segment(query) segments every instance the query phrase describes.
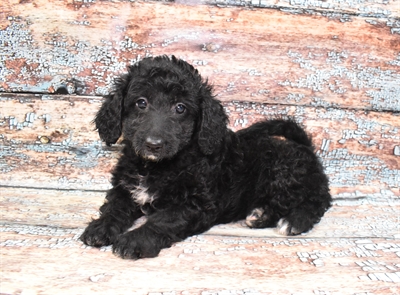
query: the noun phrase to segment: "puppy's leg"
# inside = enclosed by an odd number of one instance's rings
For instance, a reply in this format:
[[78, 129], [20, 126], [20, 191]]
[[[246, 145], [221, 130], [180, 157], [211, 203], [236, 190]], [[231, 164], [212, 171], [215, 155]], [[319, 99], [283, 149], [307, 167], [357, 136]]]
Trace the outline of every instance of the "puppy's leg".
[[206, 230], [212, 226], [215, 219], [205, 214], [206, 210], [202, 211], [191, 210], [186, 207], [177, 207], [156, 212], [148, 217], [147, 222], [140, 227], [119, 236], [113, 244], [113, 252], [117, 255], [123, 258], [134, 259], [149, 257], [154, 257], [158, 255], [161, 249], [170, 247], [174, 243], [182, 240], [190, 236]]
[[88, 227], [84, 231], [80, 238], [85, 244], [92, 246], [99, 247], [112, 244], [118, 236], [127, 230], [131, 226], [135, 220], [143, 215], [139, 208], [134, 203], [129, 192], [119, 187], [117, 187], [110, 190], [107, 195], [105, 203], [100, 208], [100, 218], [89, 223]]

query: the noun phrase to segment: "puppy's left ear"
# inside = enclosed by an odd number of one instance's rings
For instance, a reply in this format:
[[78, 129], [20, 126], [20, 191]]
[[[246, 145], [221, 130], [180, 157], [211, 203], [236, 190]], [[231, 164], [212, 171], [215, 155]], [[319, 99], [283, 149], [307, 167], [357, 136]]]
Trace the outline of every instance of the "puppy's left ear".
[[111, 94], [105, 97], [105, 101], [103, 103], [94, 120], [95, 125], [101, 139], [109, 146], [117, 142], [122, 132], [122, 119], [123, 105], [124, 95], [128, 82], [128, 75], [124, 75], [117, 79], [115, 85], [115, 91]]
[[201, 118], [198, 136], [198, 143], [201, 151], [206, 155], [210, 155], [219, 150], [227, 131], [227, 124], [228, 120], [227, 116], [224, 111], [223, 107], [219, 101], [213, 98], [210, 87], [204, 85], [202, 91], [201, 114]]

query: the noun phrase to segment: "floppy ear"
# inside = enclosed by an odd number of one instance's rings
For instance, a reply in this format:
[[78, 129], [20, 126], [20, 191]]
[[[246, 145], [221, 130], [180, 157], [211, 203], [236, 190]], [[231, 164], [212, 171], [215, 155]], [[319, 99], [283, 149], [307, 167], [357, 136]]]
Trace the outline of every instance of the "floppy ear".
[[117, 79], [115, 85], [115, 91], [111, 94], [105, 97], [105, 101], [103, 103], [94, 120], [95, 125], [101, 139], [109, 146], [117, 141], [121, 135], [122, 129], [122, 121], [123, 103], [124, 95], [128, 82], [128, 75], [124, 75]]
[[226, 126], [228, 119], [220, 102], [212, 97], [210, 88], [206, 89], [203, 89], [203, 93], [201, 105], [201, 116], [200, 127], [198, 138], [198, 143], [201, 151], [206, 155], [210, 155], [219, 150], [221, 146], [223, 140], [227, 131], [227, 127]]

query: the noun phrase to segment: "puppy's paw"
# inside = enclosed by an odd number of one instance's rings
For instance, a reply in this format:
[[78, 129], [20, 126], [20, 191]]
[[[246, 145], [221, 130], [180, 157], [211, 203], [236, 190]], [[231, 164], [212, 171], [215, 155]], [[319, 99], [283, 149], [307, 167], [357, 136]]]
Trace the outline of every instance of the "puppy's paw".
[[275, 227], [278, 219], [278, 217], [274, 212], [272, 209], [267, 206], [263, 206], [265, 207], [260, 208], [262, 207], [255, 208], [248, 214], [245, 221], [246, 225], [250, 227], [251, 228], [260, 228]]
[[153, 232], [144, 232], [140, 228], [135, 230], [131, 231], [119, 236], [113, 244], [113, 253], [122, 258], [128, 259], [132, 259], [147, 258], [156, 257], [159, 253], [161, 249], [159, 242], [157, 238]]
[[248, 227], [253, 228], [260, 228], [265, 227], [266, 222], [268, 219], [268, 217], [263, 208], [254, 208], [246, 218], [245, 222]]
[[277, 229], [278, 233], [283, 235], [290, 236], [298, 235], [302, 233], [306, 232], [312, 228], [313, 224], [309, 224], [305, 222], [294, 222], [290, 219], [290, 215], [289, 217], [281, 218], [278, 223], [277, 225]]
[[116, 226], [108, 222], [103, 219], [98, 219], [92, 221], [88, 226], [80, 237], [81, 241], [90, 246], [99, 247], [110, 245], [120, 233], [120, 229]]
[[289, 222], [289, 221], [284, 218], [281, 218], [278, 222], [277, 226], [277, 230], [279, 234], [288, 236], [293, 235], [295, 235], [295, 233], [292, 233], [292, 229], [294, 229]]

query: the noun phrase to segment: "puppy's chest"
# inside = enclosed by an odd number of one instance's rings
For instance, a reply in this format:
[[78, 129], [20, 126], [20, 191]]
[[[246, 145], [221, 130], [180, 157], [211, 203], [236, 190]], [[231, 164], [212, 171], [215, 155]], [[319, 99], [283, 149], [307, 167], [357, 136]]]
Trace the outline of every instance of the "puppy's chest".
[[137, 175], [131, 178], [131, 181], [124, 181], [125, 188], [131, 192], [131, 196], [135, 203], [142, 207], [142, 211], [155, 210], [161, 209], [181, 203], [182, 200], [185, 196], [190, 195], [191, 190], [188, 186], [186, 180], [172, 173], [169, 173], [165, 175], [156, 174], [158, 175], [146, 175], [148, 176]]
[[154, 195], [150, 194], [149, 191], [148, 187], [141, 183], [132, 190], [131, 189], [131, 194], [134, 201], [141, 206], [143, 206], [148, 203], [150, 203], [149, 204], [153, 202], [155, 198]]
[[160, 185], [160, 183], [149, 180], [148, 177], [139, 176], [137, 181], [128, 188], [131, 193], [131, 196], [135, 203], [139, 205], [142, 209], [142, 211], [146, 214], [153, 209], [161, 209], [164, 205], [165, 202], [168, 202], [169, 195], [166, 191], [165, 188]]

